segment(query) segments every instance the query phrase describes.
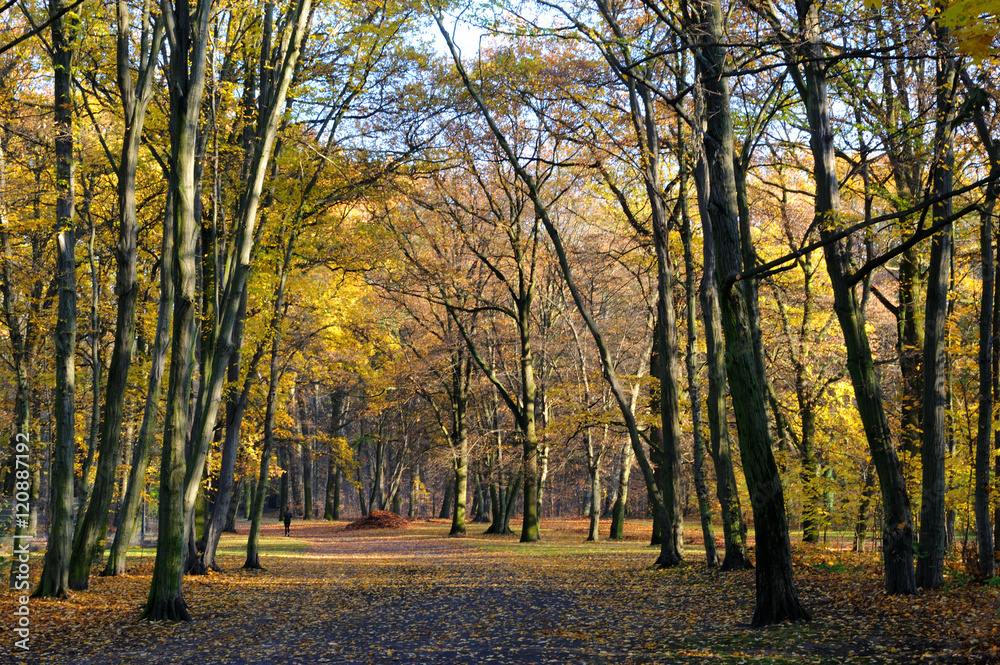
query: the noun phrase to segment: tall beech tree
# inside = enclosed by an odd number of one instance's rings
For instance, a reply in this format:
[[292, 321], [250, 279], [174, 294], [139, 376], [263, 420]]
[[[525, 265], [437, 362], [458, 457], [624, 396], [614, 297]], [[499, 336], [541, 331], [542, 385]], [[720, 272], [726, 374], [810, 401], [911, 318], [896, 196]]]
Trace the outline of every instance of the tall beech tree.
[[[219, 304], [209, 337], [210, 347], [202, 346], [202, 371], [192, 424], [191, 449], [184, 480], [184, 524], [189, 563], [198, 554], [193, 551], [194, 510], [210, 445], [213, 437], [224, 385], [231, 357], [234, 351], [242, 298], [252, 266], [257, 233], [258, 212], [265, 180], [272, 170], [271, 163], [281, 118], [287, 110], [286, 101], [311, 18], [311, 0], [296, 0], [287, 6], [278, 21], [274, 20], [275, 6], [268, 2], [264, 7], [264, 34], [261, 45], [261, 64], [267, 76], [260, 84], [256, 123], [248, 157], [247, 186], [241, 191], [232, 236], [221, 277]], [[269, 36], [272, 29], [277, 33], [273, 45]], [[275, 62], [274, 69], [263, 67], [265, 62]]]
[[999, 322], [995, 319], [994, 300], [989, 294], [996, 294], [996, 279], [995, 254], [993, 246], [993, 214], [1000, 189], [1000, 144], [991, 136], [983, 107], [989, 102], [985, 93], [973, 83], [967, 73], [962, 73], [965, 87], [973, 91], [973, 121], [988, 158], [990, 173], [995, 177], [988, 187], [986, 199], [980, 210], [980, 256], [982, 275], [982, 292], [979, 322], [979, 360], [978, 416], [975, 461], [975, 492], [974, 501], [980, 578], [991, 579], [996, 574], [996, 560], [988, 554], [994, 551], [995, 543], [991, 526], [991, 489], [990, 485], [993, 405], [995, 401], [993, 391], [995, 358], [998, 351], [993, 348], [995, 331]]
[[115, 289], [118, 299], [113, 351], [107, 379], [99, 433], [97, 473], [86, 510], [76, 530], [73, 547], [69, 582], [71, 589], [84, 589], [88, 587], [91, 562], [99, 538], [105, 530], [115, 484], [115, 474], [120, 455], [123, 413], [135, 328], [135, 315], [138, 296], [137, 267], [138, 224], [136, 212], [136, 176], [146, 111], [153, 95], [155, 71], [163, 41], [163, 26], [158, 18], [150, 27], [148, 14], [144, 16], [138, 65], [139, 73], [138, 81], [133, 81], [131, 70], [130, 25], [129, 9], [126, 0], [116, 2], [116, 80], [122, 102], [125, 130], [119, 161], [116, 166], [117, 178], [118, 241], [115, 250], [117, 268]]
[[56, 375], [54, 408], [56, 428], [51, 471], [51, 517], [48, 542], [41, 579], [33, 593], [34, 597], [67, 597], [69, 590], [69, 577], [74, 525], [73, 490], [75, 443], [75, 371], [77, 299], [75, 248], [76, 241], [74, 200], [75, 190], [73, 64], [79, 16], [68, 12], [69, 1], [52, 0], [49, 5], [51, 25], [51, 54], [53, 66], [55, 174], [56, 203], [55, 218], [57, 252], [55, 273], [58, 292], [57, 322], [55, 332], [55, 363]]
[[211, 0], [198, 0], [193, 8], [184, 0], [173, 4], [166, 0], [161, 5], [167, 41], [170, 51], [168, 70], [171, 150], [168, 193], [174, 225], [174, 236], [172, 252], [174, 295], [170, 366], [167, 399], [167, 412], [161, 452], [157, 551], [148, 599], [140, 617], [146, 620], [191, 620], [182, 591], [184, 548], [184, 476], [186, 468], [185, 448], [189, 426], [189, 409], [195, 328], [196, 288], [195, 260], [197, 240], [196, 199], [198, 189], [195, 181], [197, 137], [206, 72], [206, 56]]
[[126, 490], [118, 511], [117, 527], [105, 568], [101, 576], [112, 576], [123, 575], [126, 571], [127, 552], [138, 524], [141, 498], [145, 490], [145, 478], [151, 457], [167, 355], [170, 349], [173, 299], [174, 289], [172, 251], [174, 239], [174, 220], [171, 196], [168, 192], [163, 221], [160, 260], [160, 292], [157, 311], [156, 325], [142, 419], [132, 454]]
[[[946, 490], [945, 455], [949, 435], [946, 414], [949, 397], [947, 339], [948, 295], [951, 279], [953, 247], [953, 232], [950, 224], [933, 236], [927, 282], [923, 360], [922, 474], [922, 492], [920, 530], [920, 555], [917, 560], [916, 581], [921, 588], [939, 588], [943, 583], [945, 551], [948, 545], [945, 509]], [[950, 31], [937, 21], [935, 25], [936, 69], [936, 103], [933, 162], [931, 170], [933, 196], [939, 200], [931, 209], [935, 226], [953, 213], [951, 194], [953, 187], [955, 160], [954, 150], [956, 107], [955, 99], [959, 81], [958, 62]]]
[[773, 445], [767, 416], [766, 383], [763, 360], [757, 343], [753, 315], [757, 291], [747, 280], [738, 279], [744, 270], [744, 255], [753, 249], [741, 246], [749, 238], [741, 238], [734, 155], [734, 137], [730, 105], [729, 80], [724, 75], [727, 50], [725, 44], [721, 2], [709, 0], [691, 5], [697, 42], [695, 53], [697, 83], [704, 94], [703, 116], [705, 177], [697, 180], [702, 223], [711, 225], [704, 233], [705, 241], [713, 243], [715, 251], [715, 277], [718, 284], [726, 351], [726, 366], [738, 431], [741, 455], [754, 515], [757, 550], [756, 573], [756, 603], [752, 626], [763, 626], [784, 621], [807, 620], [811, 617], [799, 602], [792, 572], [791, 554], [781, 481], [772, 452]]
[[780, 44], [794, 84], [805, 107], [812, 154], [815, 186], [815, 225], [820, 231], [827, 269], [834, 295], [834, 306], [847, 348], [847, 365], [854, 389], [857, 404], [879, 478], [884, 514], [883, 545], [886, 588], [889, 593], [914, 593], [916, 589], [913, 556], [913, 527], [912, 512], [905, 482], [893, 442], [866, 328], [866, 320], [854, 286], [860, 278], [852, 272], [850, 239], [840, 234], [845, 225], [841, 213], [840, 191], [827, 81], [828, 71], [819, 4], [810, 0], [796, 4], [797, 20], [794, 34], [786, 30], [772, 7], [751, 6], [767, 20]]

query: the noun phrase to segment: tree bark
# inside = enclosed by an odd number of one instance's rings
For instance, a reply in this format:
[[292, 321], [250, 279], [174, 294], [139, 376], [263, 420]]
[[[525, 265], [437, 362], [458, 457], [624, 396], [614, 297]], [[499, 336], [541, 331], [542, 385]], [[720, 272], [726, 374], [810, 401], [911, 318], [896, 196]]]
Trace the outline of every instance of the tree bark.
[[[680, 186], [682, 225], [681, 231], [684, 248], [687, 344], [685, 357], [691, 413], [691, 422], [693, 446], [693, 473], [706, 556], [706, 564], [710, 567], [718, 567], [722, 562], [717, 551], [712, 526], [712, 515], [704, 467], [705, 447], [702, 426], [702, 400], [697, 368], [697, 326], [696, 305], [698, 296], [695, 288], [691, 222], [687, 208], [687, 160], [681, 138], [677, 149], [681, 160]], [[679, 137], [683, 137], [683, 131], [678, 127]]]
[[75, 442], [75, 356], [77, 327], [74, 199], [75, 177], [72, 78], [75, 27], [68, 17], [58, 16], [71, 5], [67, 0], [50, 0], [49, 13], [53, 18], [51, 48], [54, 72], [54, 133], [56, 184], [56, 280], [58, 291], [58, 309], [54, 336], [56, 375], [54, 413], [56, 429], [50, 478], [50, 504], [51, 516], [48, 541], [41, 578], [32, 596], [67, 598], [69, 590], [69, 569], [74, 526], [73, 505], [73, 489]]
[[[117, 269], [115, 292], [118, 298], [113, 351], [108, 373], [103, 412], [100, 419], [99, 452], [96, 478], [85, 513], [76, 531], [70, 569], [69, 585], [73, 589], [82, 590], [88, 588], [91, 563], [101, 533], [106, 530], [120, 454], [123, 413], [135, 333], [135, 314], [138, 295], [137, 270], [138, 224], [136, 214], [136, 178], [142, 130], [148, 105], [152, 98], [154, 68], [157, 62], [163, 35], [159, 20], [153, 28], [151, 46], [145, 60], [139, 63], [141, 74], [137, 84], [133, 83], [130, 67], [130, 47], [129, 9], [124, 0], [116, 2], [117, 30], [117, 83], [121, 95], [126, 125], [118, 170], [117, 192], [119, 233], [115, 253]], [[100, 364], [95, 354], [94, 363], [95, 373]]]
[[741, 245], [734, 161], [734, 141], [728, 81], [723, 75], [726, 57], [721, 2], [709, 0], [698, 3], [700, 14], [697, 79], [705, 94], [705, 123], [704, 158], [707, 162], [709, 191], [699, 191], [703, 222], [711, 225], [705, 229], [705, 241], [714, 243], [716, 263], [715, 276], [719, 285], [727, 371], [739, 435], [740, 450], [754, 514], [757, 552], [756, 585], [756, 605], [751, 626], [760, 627], [784, 621], [809, 620], [809, 613], [800, 605], [792, 574], [792, 563], [781, 481], [772, 453], [772, 442], [767, 414], [764, 366], [754, 336], [751, 298], [757, 294], [750, 284], [735, 279], [743, 272], [743, 254], [751, 249]]
[[145, 478], [151, 455], [152, 441], [155, 430], [166, 358], [170, 345], [171, 325], [174, 289], [172, 256], [174, 224], [171, 196], [168, 192], [161, 245], [160, 278], [160, 294], [153, 351], [142, 421], [131, 461], [128, 484], [123, 502], [119, 510], [119, 521], [107, 563], [102, 576], [124, 575], [128, 548], [135, 531], [139, 516], [140, 499], [145, 489]]
[[[845, 240], [830, 240], [842, 226], [840, 215], [840, 195], [827, 89], [827, 73], [818, 4], [808, 0], [797, 5], [800, 40], [798, 44], [783, 43], [793, 80], [806, 107], [816, 187], [815, 218], [822, 239], [826, 241], [824, 255], [834, 297], [834, 307], [844, 337], [847, 354], [847, 366], [851, 377], [858, 409], [877, 471], [882, 494], [884, 519], [883, 546], [886, 589], [889, 594], [908, 594], [916, 591], [913, 561], [913, 525], [911, 508], [904, 478], [893, 444], [866, 330], [865, 318], [851, 281], [851, 248]], [[779, 30], [777, 17], [769, 15], [768, 19]], [[797, 54], [803, 58], [801, 66], [794, 59]]]
[[[951, 279], [952, 249], [952, 229], [950, 225], [933, 236], [927, 286], [923, 359], [924, 376], [922, 422], [922, 490], [920, 533], [920, 555], [917, 560], [916, 579], [918, 587], [929, 589], [938, 588], [943, 584], [944, 559], [948, 541], [945, 519], [946, 480], [945, 473], [945, 453], [948, 435], [945, 409], [949, 407], [947, 341], [948, 294]], [[952, 193], [954, 163], [954, 95], [958, 80], [957, 64], [948, 30], [939, 24], [934, 27], [937, 49], [937, 112], [932, 180], [934, 196], [941, 197]], [[932, 215], [935, 222], [952, 214], [951, 198], [933, 205]]]
[[[993, 347], [997, 323], [994, 317], [995, 300], [997, 296], [995, 256], [993, 244], [992, 216], [997, 196], [1000, 192], [1000, 185], [995, 178], [989, 186], [985, 204], [980, 213], [981, 234], [980, 239], [982, 289], [979, 325], [979, 365], [978, 422], [975, 459], [975, 492], [974, 497], [979, 565], [979, 576], [984, 580], [994, 577], [996, 573], [995, 544], [990, 512], [991, 505], [990, 462], [993, 426], [992, 421], [994, 402], [993, 385], [996, 380], [994, 373], [996, 351]], [[987, 147], [992, 174], [1000, 177], [1000, 148], [990, 135], [982, 105], [976, 105], [973, 116], [980, 138]]]

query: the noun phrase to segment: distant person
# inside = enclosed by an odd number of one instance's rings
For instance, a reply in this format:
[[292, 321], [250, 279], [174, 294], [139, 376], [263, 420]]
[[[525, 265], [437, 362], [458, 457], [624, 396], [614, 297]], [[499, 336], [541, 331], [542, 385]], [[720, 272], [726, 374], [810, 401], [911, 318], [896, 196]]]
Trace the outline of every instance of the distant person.
[[293, 512], [290, 508], [285, 511], [283, 517], [285, 532], [285, 537], [290, 536], [290, 527], [293, 516]]

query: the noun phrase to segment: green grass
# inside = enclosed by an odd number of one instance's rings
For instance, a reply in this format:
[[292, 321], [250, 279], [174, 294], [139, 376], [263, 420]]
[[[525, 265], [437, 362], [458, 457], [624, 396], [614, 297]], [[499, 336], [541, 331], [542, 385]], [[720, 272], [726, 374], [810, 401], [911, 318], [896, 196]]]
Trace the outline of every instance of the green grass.
[[[259, 545], [261, 554], [273, 557], [292, 557], [308, 550], [309, 546], [307, 541], [290, 537], [278, 536], [265, 536], [261, 535]], [[225, 556], [245, 556], [247, 543], [247, 533], [222, 533], [216, 554], [218, 557]], [[146, 546], [131, 546], [128, 551], [128, 557], [155, 557], [156, 546], [154, 542]], [[265, 519], [265, 523], [271, 522]]]

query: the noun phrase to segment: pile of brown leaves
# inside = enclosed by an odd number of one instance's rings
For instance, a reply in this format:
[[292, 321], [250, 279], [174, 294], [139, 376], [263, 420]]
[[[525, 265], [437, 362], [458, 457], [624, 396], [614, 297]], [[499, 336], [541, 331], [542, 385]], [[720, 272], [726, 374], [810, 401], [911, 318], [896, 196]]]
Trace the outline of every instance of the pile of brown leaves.
[[345, 527], [345, 531], [381, 529], [397, 529], [409, 527], [409, 522], [396, 513], [380, 510], [376, 510], [366, 516], [354, 521]]

